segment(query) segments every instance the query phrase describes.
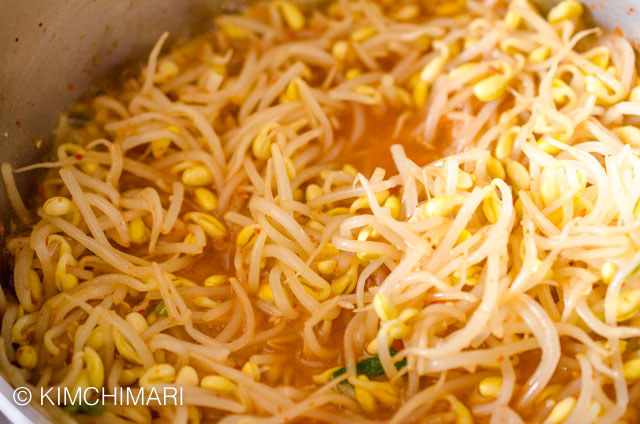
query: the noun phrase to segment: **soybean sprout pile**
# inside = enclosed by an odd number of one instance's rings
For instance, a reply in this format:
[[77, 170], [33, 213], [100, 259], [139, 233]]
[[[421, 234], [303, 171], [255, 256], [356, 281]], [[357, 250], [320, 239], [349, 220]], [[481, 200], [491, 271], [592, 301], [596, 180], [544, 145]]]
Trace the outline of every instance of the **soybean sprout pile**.
[[[565, 0], [543, 15], [527, 0], [381, 1], [338, 1], [318, 7], [277, 0], [216, 18], [213, 31], [161, 55], [168, 33], [161, 36], [141, 70], [60, 116], [53, 161], [14, 169], [3, 163], [2, 174], [17, 219], [6, 246], [14, 257], [13, 285], [3, 281], [0, 369], [11, 385], [41, 388], [141, 389], [174, 387], [183, 389], [182, 405], [63, 404], [38, 408], [58, 422], [286, 423], [631, 423], [640, 420], [640, 102], [634, 49], [623, 36], [586, 25], [581, 3]], [[33, 210], [20, 200], [12, 174], [47, 168]]]

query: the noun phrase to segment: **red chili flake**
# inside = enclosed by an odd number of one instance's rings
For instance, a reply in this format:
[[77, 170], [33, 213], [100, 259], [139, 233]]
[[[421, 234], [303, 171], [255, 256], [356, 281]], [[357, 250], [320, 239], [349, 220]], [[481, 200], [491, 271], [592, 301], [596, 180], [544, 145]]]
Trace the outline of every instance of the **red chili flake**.
[[395, 350], [399, 351], [403, 349], [404, 349], [404, 344], [402, 340], [398, 339], [395, 339], [391, 345]]
[[19, 41], [19, 37], [16, 37], [15, 40], [15, 42], [18, 42]]
[[45, 239], [45, 246], [47, 246], [48, 248], [49, 242], [49, 235], [47, 235]]
[[142, 310], [138, 310], [138, 313], [143, 314], [144, 313], [144, 309], [140, 309]]
[[255, 229], [256, 234], [260, 234], [261, 232], [261, 227], [260, 229], [259, 227]]
[[218, 393], [216, 393], [216, 397], [219, 398], [222, 396]]
[[500, 355], [497, 359], [498, 362], [502, 362], [504, 359], [504, 355]]
[[67, 88], [70, 92], [71, 91], [74, 89], [74, 85], [71, 83], [67, 83]]
[[594, 3], [593, 2], [590, 6], [591, 9], [594, 10], [596, 9], [596, 4]]
[[620, 27], [616, 27], [614, 30], [614, 33], [619, 36], [623, 36], [623, 35], [622, 31]]
[[296, 303], [292, 304], [292, 306], [293, 308], [297, 308], [298, 307], [297, 303]]
[[21, 126], [21, 122], [20, 121], [16, 121], [16, 125], [19, 129]]
[[75, 154], [74, 157], [76, 160], [82, 160], [84, 156], [82, 155], [84, 154]]
[[172, 291], [169, 287], [168, 292], [168, 294], [172, 294]]
[[3, 101], [4, 100], [5, 100], [7, 96], [6, 95], [4, 92], [1, 97]]
[[241, 190], [237, 192], [237, 196], [243, 198], [247, 198], [249, 197], [248, 192]]
[[42, 27], [43, 25], [43, 24], [41, 21], [38, 25], [38, 27]]
[[630, 15], [633, 14], [634, 10], [633, 6], [632, 8], [631, 6], [628, 11], [629, 16]]
[[38, 189], [38, 193], [42, 201], [46, 200], [45, 199], [45, 189], [43, 184], [39, 184]]

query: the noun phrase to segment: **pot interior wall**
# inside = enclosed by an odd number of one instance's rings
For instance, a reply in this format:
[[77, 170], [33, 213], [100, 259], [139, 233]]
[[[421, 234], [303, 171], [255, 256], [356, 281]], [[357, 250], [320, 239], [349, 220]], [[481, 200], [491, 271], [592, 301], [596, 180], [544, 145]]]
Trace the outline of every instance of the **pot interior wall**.
[[[92, 81], [103, 79], [122, 64], [144, 59], [150, 48], [164, 31], [170, 31], [170, 44], [187, 38], [191, 35], [212, 27], [212, 16], [222, 11], [241, 9], [245, 2], [236, 0], [70, 0], [58, 1], [35, 0], [27, 2], [15, 1], [5, 2], [0, 19], [0, 162], [11, 162], [15, 168], [42, 160], [50, 150], [52, 135], [59, 113], [84, 94]], [[36, 171], [15, 175], [18, 186], [25, 200], [35, 191], [39, 175]], [[0, 190], [0, 220], [7, 226], [10, 212], [4, 190]]]

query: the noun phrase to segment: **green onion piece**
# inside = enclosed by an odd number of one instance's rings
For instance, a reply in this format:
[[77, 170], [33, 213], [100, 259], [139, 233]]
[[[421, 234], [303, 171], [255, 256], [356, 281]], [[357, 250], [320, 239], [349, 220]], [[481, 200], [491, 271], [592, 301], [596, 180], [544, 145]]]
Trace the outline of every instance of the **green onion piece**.
[[71, 404], [64, 406], [63, 411], [69, 414], [82, 413], [92, 416], [99, 416], [103, 414], [106, 410], [105, 406], [101, 403], [96, 403], [95, 405], [87, 404], [81, 402], [77, 404]]
[[71, 415], [77, 412], [78, 412], [79, 406], [78, 404], [68, 404], [70, 405], [66, 405], [63, 407], [63, 411]]
[[83, 404], [81, 403], [79, 407], [79, 412], [81, 412], [91, 416], [98, 416], [102, 415], [105, 411], [106, 410], [105, 406], [101, 403], [96, 403], [95, 405]]
[[168, 312], [165, 304], [163, 300], [161, 300], [155, 308], [154, 311], [157, 316], [159, 316], [166, 317], [168, 314]]
[[[356, 369], [357, 375], [364, 375], [370, 378], [376, 377], [384, 374], [384, 370], [381, 364], [379, 357], [377, 355], [358, 362], [356, 365]], [[407, 365], [407, 361], [405, 357], [404, 359], [395, 363], [395, 367], [399, 370]], [[346, 368], [342, 368], [335, 371], [332, 375], [334, 378], [346, 373]], [[398, 353], [394, 348], [390, 348], [390, 355], [394, 356]]]

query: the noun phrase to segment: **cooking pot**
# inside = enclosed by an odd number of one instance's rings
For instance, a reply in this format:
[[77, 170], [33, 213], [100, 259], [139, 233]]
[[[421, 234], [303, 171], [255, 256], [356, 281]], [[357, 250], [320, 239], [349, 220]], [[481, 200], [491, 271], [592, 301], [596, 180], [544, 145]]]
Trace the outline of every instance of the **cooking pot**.
[[[163, 31], [170, 31], [172, 42], [178, 42], [212, 26], [212, 16], [218, 12], [238, 10], [245, 1], [223, 0], [33, 0], [29, 1], [5, 0], [0, 15], [0, 162], [9, 162], [15, 167], [41, 161], [49, 151], [58, 115], [86, 92], [91, 82], [105, 78], [122, 64], [142, 59]], [[583, 2], [597, 24], [610, 30], [618, 28], [632, 41], [640, 44], [640, 0], [585, 0]], [[14, 423], [38, 423], [48, 421], [29, 406], [18, 406], [14, 401], [14, 390], [5, 380], [0, 378], [0, 410], [7, 418], [0, 417], [0, 422], [8, 420]], [[16, 176], [17, 185], [26, 200], [37, 185], [38, 173], [23, 173]], [[7, 229], [10, 213], [5, 192], [0, 189], [0, 219]], [[555, 0], [537, 0], [541, 8], [549, 8]]]

